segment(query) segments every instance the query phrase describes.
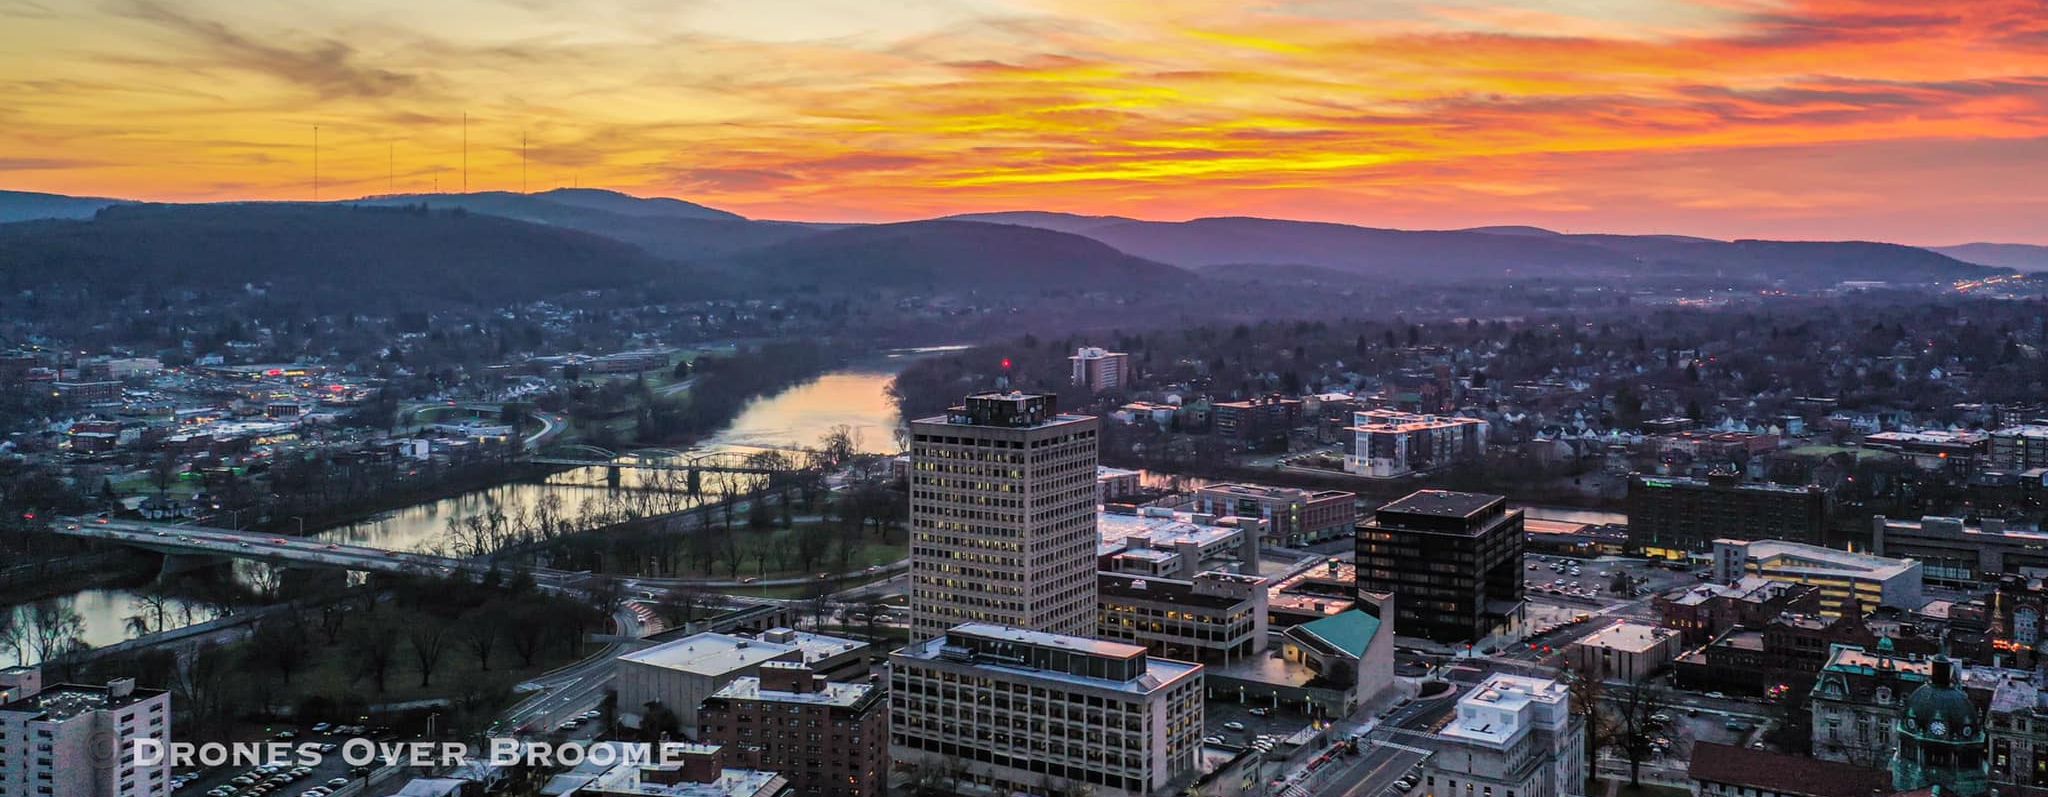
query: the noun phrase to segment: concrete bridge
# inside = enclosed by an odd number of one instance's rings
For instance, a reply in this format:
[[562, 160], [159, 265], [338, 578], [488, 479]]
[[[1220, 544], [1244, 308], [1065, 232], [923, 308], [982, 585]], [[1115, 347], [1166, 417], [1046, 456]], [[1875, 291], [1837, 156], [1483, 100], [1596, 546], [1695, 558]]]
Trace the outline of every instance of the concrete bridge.
[[[298, 566], [335, 568], [378, 573], [446, 576], [460, 571], [479, 578], [493, 569], [490, 562], [358, 546], [305, 537], [289, 537], [257, 532], [101, 518], [59, 518], [51, 530], [62, 535], [113, 542], [165, 554], [165, 572], [176, 572], [233, 558], [258, 560]], [[541, 568], [530, 571], [540, 587], [569, 588], [589, 575], [584, 573]]]

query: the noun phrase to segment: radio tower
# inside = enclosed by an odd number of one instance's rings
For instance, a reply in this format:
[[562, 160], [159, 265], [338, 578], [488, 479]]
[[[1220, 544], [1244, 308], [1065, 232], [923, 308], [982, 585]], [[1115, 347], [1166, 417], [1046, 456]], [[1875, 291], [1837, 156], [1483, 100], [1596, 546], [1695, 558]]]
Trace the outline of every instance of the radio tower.
[[395, 195], [395, 142], [387, 142], [387, 195]]
[[525, 131], [522, 131], [522, 144], [521, 148], [522, 166], [522, 194], [528, 193], [527, 174], [527, 136]]
[[315, 125], [313, 129], [313, 198], [315, 202], [319, 202], [320, 194], [319, 163], [319, 126]]
[[462, 118], [462, 193], [467, 194], [467, 180], [468, 174], [467, 151], [467, 115], [464, 111]]

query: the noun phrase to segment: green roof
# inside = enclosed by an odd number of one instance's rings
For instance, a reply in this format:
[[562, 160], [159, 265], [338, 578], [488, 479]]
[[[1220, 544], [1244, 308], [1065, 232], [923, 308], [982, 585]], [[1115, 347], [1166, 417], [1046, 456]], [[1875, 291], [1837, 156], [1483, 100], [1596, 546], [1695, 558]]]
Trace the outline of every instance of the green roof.
[[1289, 631], [1306, 634], [1356, 658], [1363, 658], [1380, 627], [1381, 620], [1359, 609], [1351, 609], [1337, 614], [1297, 626]]

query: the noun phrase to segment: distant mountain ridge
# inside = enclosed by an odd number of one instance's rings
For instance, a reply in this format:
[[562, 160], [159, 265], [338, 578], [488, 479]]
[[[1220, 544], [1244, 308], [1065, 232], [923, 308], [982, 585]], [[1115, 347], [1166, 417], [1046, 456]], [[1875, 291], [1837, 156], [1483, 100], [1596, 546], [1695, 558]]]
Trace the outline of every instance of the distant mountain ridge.
[[2020, 244], [1979, 243], [1927, 248], [1932, 251], [1966, 262], [1980, 265], [2014, 269], [2022, 271], [2048, 271], [2048, 246]]
[[78, 197], [54, 194], [0, 190], [0, 223], [7, 223], [45, 219], [70, 219], [89, 218], [102, 208], [130, 203], [126, 200], [92, 197]]
[[[1504, 225], [1452, 230], [1408, 230], [1249, 217], [1221, 217], [1169, 222], [1039, 211], [986, 212], [891, 224], [833, 224], [759, 220], [681, 200], [578, 188], [533, 193], [493, 192], [376, 196], [321, 204], [329, 206], [460, 208], [472, 213], [579, 231], [630, 245], [660, 261], [701, 266], [701, 277], [726, 279], [738, 291], [759, 285], [954, 291], [1009, 289], [1091, 283], [1106, 287], [1212, 278], [1255, 267], [1299, 281], [1353, 281], [1446, 282], [1466, 280], [1677, 280], [1689, 283], [1825, 287], [1856, 279], [1931, 284], [2009, 273], [2008, 268], [2048, 269], [2048, 247], [1983, 244], [1928, 249], [1872, 242], [1726, 241], [1679, 235], [1570, 234], [1532, 226]], [[0, 191], [0, 218], [85, 218], [124, 201]], [[229, 203], [181, 207], [263, 207]]]
[[426, 306], [449, 303], [494, 306], [583, 290], [680, 285], [684, 267], [651, 257], [637, 247], [595, 235], [473, 213], [411, 209], [268, 203], [256, 204], [109, 206], [89, 220], [44, 220], [0, 225], [0, 290], [63, 294], [68, 291], [98, 292], [113, 297], [148, 291], [236, 292], [258, 287], [278, 301], [301, 302], [322, 311], [360, 311], [373, 307]]
[[953, 220], [935, 220], [843, 228], [736, 255], [727, 262], [748, 277], [784, 286], [847, 288], [881, 287], [932, 290], [1090, 290], [1122, 288], [1193, 278], [1187, 271], [1127, 254], [1088, 237], [1028, 226]]

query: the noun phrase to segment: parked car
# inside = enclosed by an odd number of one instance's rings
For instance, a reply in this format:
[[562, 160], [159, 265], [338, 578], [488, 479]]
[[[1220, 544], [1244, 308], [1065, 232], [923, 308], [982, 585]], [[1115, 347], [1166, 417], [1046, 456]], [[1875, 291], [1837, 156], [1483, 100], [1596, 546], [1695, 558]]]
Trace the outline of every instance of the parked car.
[[1234, 732], [1240, 732], [1244, 731], [1246, 726], [1242, 723], [1237, 721], [1231, 721], [1224, 723], [1223, 727], [1227, 730]]

